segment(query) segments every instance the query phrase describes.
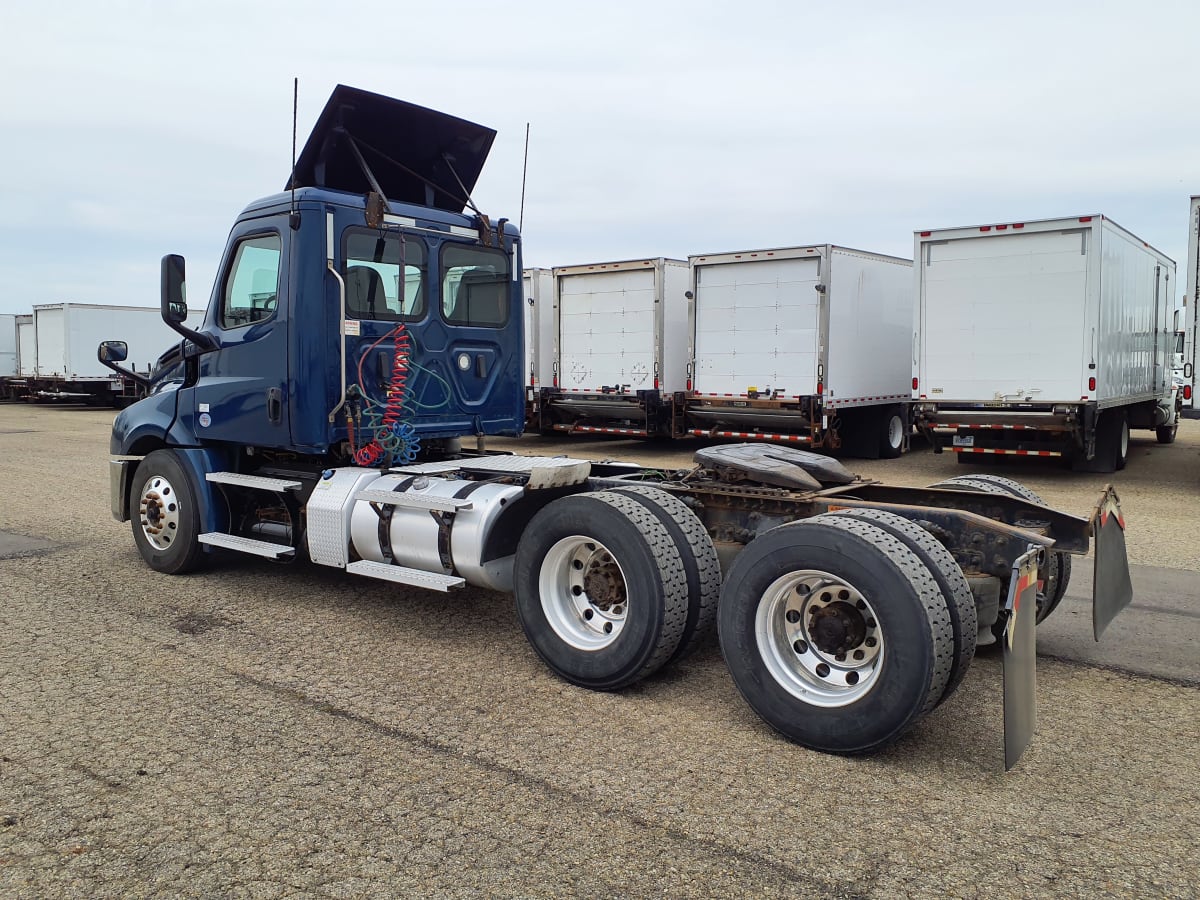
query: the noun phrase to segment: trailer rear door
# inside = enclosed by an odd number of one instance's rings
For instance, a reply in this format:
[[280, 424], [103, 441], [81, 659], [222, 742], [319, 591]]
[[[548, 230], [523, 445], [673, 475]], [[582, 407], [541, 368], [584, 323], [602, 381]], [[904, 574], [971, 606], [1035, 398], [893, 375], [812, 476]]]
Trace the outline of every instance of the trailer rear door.
[[1091, 229], [1069, 229], [938, 240], [936, 236], [921, 245], [921, 308], [923, 337], [920, 393], [938, 401], [1078, 402], [1081, 377], [1081, 347], [1088, 285], [1087, 267], [1092, 235]]
[[653, 388], [656, 357], [656, 273], [654, 267], [559, 275], [560, 353], [560, 386], [569, 390], [598, 391], [603, 387], [628, 386], [629, 391]]
[[820, 273], [820, 258], [816, 257], [743, 261], [699, 265], [696, 270], [694, 391], [701, 394], [745, 395], [751, 387], [759, 391], [779, 390], [786, 396], [815, 395], [819, 357], [820, 295], [815, 289]]

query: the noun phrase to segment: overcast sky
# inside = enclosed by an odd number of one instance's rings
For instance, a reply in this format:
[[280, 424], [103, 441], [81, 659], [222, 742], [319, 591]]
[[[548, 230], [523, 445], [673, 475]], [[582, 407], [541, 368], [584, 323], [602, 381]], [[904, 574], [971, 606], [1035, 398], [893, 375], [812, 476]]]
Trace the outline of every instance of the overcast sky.
[[33, 304], [65, 301], [157, 305], [159, 258], [170, 251], [186, 254], [193, 302], [207, 297], [228, 230], [249, 200], [281, 190], [290, 170], [293, 75], [300, 77], [299, 143], [338, 82], [450, 112], [500, 132], [474, 198], [491, 217], [519, 218], [525, 125], [531, 126], [524, 224], [526, 265], [545, 266], [830, 242], [910, 257], [913, 230], [1094, 213], [1107, 215], [1177, 260], [1182, 295], [1189, 195], [1200, 192], [1200, 75], [1194, 45], [1200, 32], [1200, 3], [872, 2], [814, 4], [741, 2], [396, 2], [12, 2], [0, 7], [0, 198], [0, 312], [27, 312]]

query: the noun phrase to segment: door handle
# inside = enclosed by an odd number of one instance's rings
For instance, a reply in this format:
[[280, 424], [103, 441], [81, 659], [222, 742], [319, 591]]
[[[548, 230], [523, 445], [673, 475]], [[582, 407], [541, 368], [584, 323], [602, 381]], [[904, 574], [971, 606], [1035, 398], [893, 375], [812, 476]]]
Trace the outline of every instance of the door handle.
[[270, 388], [267, 392], [267, 413], [269, 421], [273, 424], [279, 424], [281, 421], [282, 405], [282, 396], [281, 389], [277, 388]]

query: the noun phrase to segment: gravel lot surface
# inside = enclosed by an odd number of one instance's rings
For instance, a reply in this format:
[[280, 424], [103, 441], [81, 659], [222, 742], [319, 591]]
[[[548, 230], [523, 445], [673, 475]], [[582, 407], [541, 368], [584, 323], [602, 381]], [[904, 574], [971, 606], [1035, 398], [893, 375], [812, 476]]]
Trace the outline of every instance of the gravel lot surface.
[[[0, 693], [0, 896], [661, 896], [939, 897], [1046, 896], [1196, 897], [1200, 880], [1200, 653], [1190, 679], [1154, 678], [1052, 657], [1039, 660], [1039, 725], [1033, 744], [1013, 772], [1002, 773], [1000, 661], [979, 657], [958, 693], [893, 748], [873, 758], [847, 759], [812, 753], [776, 737], [739, 698], [714, 645], [633, 690], [603, 695], [576, 689], [553, 676], [526, 645], [509, 596], [478, 590], [438, 596], [305, 565], [282, 567], [247, 557], [222, 557], [202, 573], [172, 579], [143, 565], [126, 524], [114, 523], [108, 509], [107, 441], [112, 412], [0, 405], [0, 531], [15, 536], [0, 551]], [[1200, 572], [1195, 509], [1200, 493], [1200, 421], [1185, 421], [1174, 446], [1135, 437], [1127, 470], [1114, 476], [1127, 519], [1131, 562], [1143, 566]], [[1085, 516], [1107, 478], [1034, 463], [994, 469], [1028, 484], [1052, 504]], [[531, 437], [490, 446], [685, 465], [692, 449], [624, 442], [550, 442]], [[849, 464], [863, 474], [913, 486], [980, 469], [922, 449], [896, 461]], [[1200, 642], [1200, 619], [1181, 614], [1175, 625]], [[1200, 597], [1178, 599], [1194, 614]]]

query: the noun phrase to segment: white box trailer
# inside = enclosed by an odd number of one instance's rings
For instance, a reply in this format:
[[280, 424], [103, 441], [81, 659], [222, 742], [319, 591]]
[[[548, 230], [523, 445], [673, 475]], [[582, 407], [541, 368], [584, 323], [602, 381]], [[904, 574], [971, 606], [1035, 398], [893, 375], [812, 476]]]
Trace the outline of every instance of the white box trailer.
[[913, 389], [918, 425], [939, 452], [946, 446], [966, 458], [976, 454], [1071, 456], [1080, 468], [1108, 472], [1125, 465], [1130, 427], [1156, 430], [1160, 442], [1173, 441], [1177, 423], [1177, 397], [1170, 374], [1175, 262], [1102, 215], [921, 231], [915, 237], [918, 300], [914, 321], [915, 376]]
[[545, 268], [528, 268], [523, 271], [524, 323], [524, 376], [526, 388], [526, 429], [537, 428], [540, 412], [540, 387], [550, 383], [555, 356], [555, 322], [554, 279], [552, 270]]
[[911, 381], [912, 261], [828, 244], [690, 256], [692, 283], [692, 383], [687, 408], [687, 430], [693, 435], [794, 442], [872, 457], [900, 455], [907, 442]]
[[552, 385], [542, 390], [539, 428], [544, 431], [599, 432], [646, 436], [671, 433], [672, 409], [681, 409], [688, 376], [688, 263], [681, 260], [658, 258], [553, 268], [555, 288], [555, 352], [551, 372]]
[[123, 367], [148, 375], [161, 353], [179, 342], [179, 336], [163, 322], [159, 308], [71, 303], [53, 303], [33, 306], [33, 328], [36, 344], [36, 360], [30, 383], [31, 395], [48, 399], [82, 399], [99, 403], [115, 401], [136, 391], [136, 386], [100, 363], [97, 357], [97, 346], [103, 340], [122, 340], [128, 344], [128, 357]]
[[1190, 200], [1187, 260], [1185, 274], [1186, 289], [1184, 296], [1184, 338], [1182, 376], [1185, 407], [1196, 406], [1194, 399], [1198, 386], [1196, 367], [1197, 327], [1197, 299], [1200, 295], [1200, 196], [1193, 195]]
[[0, 378], [9, 378], [17, 375], [17, 316], [13, 314], [0, 314]]
[[18, 315], [16, 319], [17, 339], [17, 375], [26, 378], [36, 376], [37, 372], [37, 352], [36, 333], [34, 327], [34, 318], [32, 314]]
[[555, 359], [554, 277], [551, 268], [530, 268], [523, 271], [523, 295], [525, 299], [525, 359], [524, 374], [527, 386], [533, 388], [548, 384]]

